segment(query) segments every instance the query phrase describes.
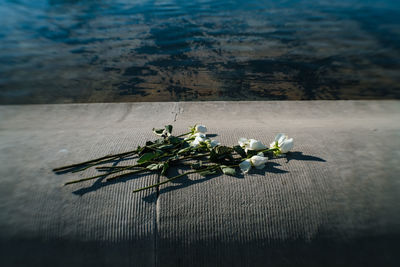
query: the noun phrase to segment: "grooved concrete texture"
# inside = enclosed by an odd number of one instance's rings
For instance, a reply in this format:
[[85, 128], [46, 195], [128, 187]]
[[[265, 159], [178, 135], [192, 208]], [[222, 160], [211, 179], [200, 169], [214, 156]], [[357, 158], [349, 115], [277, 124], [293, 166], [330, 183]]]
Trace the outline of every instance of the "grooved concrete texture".
[[[399, 260], [398, 256], [400, 237], [400, 101], [332, 101], [284, 102], [208, 102], [44, 105], [0, 106], [0, 253], [2, 266], [267, 266], [396, 266]], [[76, 174], [56, 175], [51, 172], [52, 168], [89, 159], [107, 154], [126, 151], [154, 138], [150, 129], [172, 123], [175, 134], [186, 132], [188, 126], [196, 123], [206, 124], [214, 138], [227, 145], [234, 145], [239, 137], [256, 138], [268, 144], [279, 131], [295, 138], [295, 150], [288, 157], [272, 160], [265, 170], [238, 177], [222, 176], [203, 178], [195, 175], [161, 186], [159, 193], [155, 190], [132, 194], [133, 189], [164, 179], [155, 175], [133, 176], [114, 183], [105, 183], [103, 179], [62, 187], [63, 182], [95, 174], [94, 170]]]

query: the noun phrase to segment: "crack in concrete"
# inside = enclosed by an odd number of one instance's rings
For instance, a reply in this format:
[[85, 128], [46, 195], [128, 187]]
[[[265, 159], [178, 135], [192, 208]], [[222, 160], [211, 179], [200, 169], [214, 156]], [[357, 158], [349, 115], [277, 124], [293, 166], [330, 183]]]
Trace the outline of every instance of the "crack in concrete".
[[172, 110], [171, 114], [172, 113], [174, 117], [173, 120], [173, 122], [176, 122], [177, 120], [178, 114], [179, 114], [183, 113], [183, 109], [180, 105], [180, 103], [174, 103], [174, 105], [172, 109]]

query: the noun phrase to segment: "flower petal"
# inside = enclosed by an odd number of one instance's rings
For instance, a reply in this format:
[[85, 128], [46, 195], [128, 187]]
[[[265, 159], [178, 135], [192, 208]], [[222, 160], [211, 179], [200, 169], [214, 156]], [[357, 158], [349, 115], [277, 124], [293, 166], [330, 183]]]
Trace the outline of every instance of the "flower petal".
[[202, 133], [206, 133], [207, 131], [207, 130], [206, 126], [202, 125], [196, 125], [195, 130], [197, 131], [195, 132]]
[[257, 167], [260, 166], [264, 166], [267, 161], [267, 158], [265, 157], [260, 156], [256, 155], [257, 156], [252, 156], [250, 159], [251, 162], [253, 166]]
[[194, 141], [196, 141], [200, 143], [201, 142], [203, 142], [207, 139], [205, 137], [197, 136]]
[[250, 145], [249, 143], [250, 149], [255, 150], [262, 150], [267, 148], [266, 146], [259, 141], [254, 139], [250, 139]]
[[221, 144], [219, 141], [215, 140], [211, 140], [210, 142], [210, 146], [213, 147], [217, 146]]
[[281, 145], [288, 137], [287, 136], [283, 134], [279, 139], [278, 141], [278, 145], [281, 146]]
[[195, 147], [199, 146], [200, 143], [197, 139], [197, 138], [192, 142], [191, 141], [190, 146]]
[[284, 136], [286, 135], [282, 133], [279, 133], [275, 136], [274, 143], [276, 142], [280, 142], [278, 141]]
[[294, 145], [293, 138], [289, 138], [291, 139], [287, 139], [282, 143], [281, 148], [281, 153], [286, 153], [290, 151], [293, 147]]
[[239, 166], [242, 172], [244, 173], [248, 173], [251, 168], [251, 164], [250, 159], [248, 159], [244, 161], [239, 164]]
[[204, 138], [205, 139], [206, 138], [206, 134], [199, 132], [196, 133], [192, 136], [201, 137], [199, 138]]
[[238, 144], [242, 147], [244, 147], [248, 145], [249, 141], [247, 138], [242, 138], [244, 137], [240, 138], [239, 137]]

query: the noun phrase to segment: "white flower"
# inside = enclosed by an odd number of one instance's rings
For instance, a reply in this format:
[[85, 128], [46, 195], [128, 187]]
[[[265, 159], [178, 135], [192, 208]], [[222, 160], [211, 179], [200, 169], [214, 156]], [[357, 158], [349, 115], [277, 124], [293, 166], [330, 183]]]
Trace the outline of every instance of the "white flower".
[[252, 139], [240, 138], [238, 142], [241, 147], [245, 149], [246, 153], [247, 153], [248, 150], [262, 150], [267, 148], [266, 146], [259, 141], [254, 139]]
[[207, 131], [207, 130], [206, 126], [202, 125], [196, 125], [195, 130], [196, 132], [201, 133], [206, 133]]
[[201, 143], [197, 140], [195, 140], [191, 142], [190, 145], [190, 146], [195, 147], [199, 146], [200, 144]]
[[250, 139], [249, 149], [252, 150], [262, 150], [267, 148], [266, 146], [259, 141], [258, 141], [254, 139]]
[[252, 165], [258, 169], [263, 169], [265, 166], [266, 161], [267, 163], [267, 159], [261, 151], [260, 153], [256, 155], [251, 157], [250, 160]]
[[219, 141], [215, 140], [206, 139], [208, 140], [204, 141], [208, 144], [208, 146], [212, 148], [217, 146], [221, 144]]
[[243, 173], [248, 173], [248, 172], [251, 168], [251, 163], [250, 159], [246, 159], [248, 160], [245, 160], [239, 164], [239, 166]]
[[195, 134], [191, 136], [195, 136], [195, 137], [200, 139], [204, 139], [203, 142], [206, 138], [206, 134], [198, 132], [199, 133], [195, 133]]
[[248, 172], [251, 168], [252, 165], [258, 169], [262, 169], [264, 168], [267, 161], [267, 159], [262, 152], [261, 152], [256, 155], [251, 157], [250, 159], [247, 159], [240, 163], [239, 166], [243, 173], [248, 173]]
[[206, 137], [205, 134], [199, 133], [197, 133], [193, 136], [196, 136], [194, 140], [190, 143], [190, 146], [196, 147], [200, 145], [201, 142], [205, 142], [206, 141]]
[[243, 138], [239, 138], [238, 142], [241, 147], [244, 148], [249, 145], [249, 142], [250, 140], [246, 138], [241, 137]]
[[283, 154], [289, 152], [293, 147], [294, 143], [292, 138], [289, 139], [285, 134], [279, 133], [280, 134], [276, 135], [274, 142], [273, 141], [270, 145], [270, 148], [279, 148], [279, 152]]

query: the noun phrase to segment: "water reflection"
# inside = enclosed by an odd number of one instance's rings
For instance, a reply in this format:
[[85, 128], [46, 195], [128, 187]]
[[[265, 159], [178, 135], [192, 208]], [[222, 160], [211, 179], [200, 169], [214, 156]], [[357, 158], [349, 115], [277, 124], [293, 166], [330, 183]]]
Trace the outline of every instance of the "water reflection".
[[94, 1], [85, 0], [13, 1], [0, 0], [0, 16], [4, 22], [0, 30], [0, 103], [57, 103], [80, 102], [211, 100], [344, 99], [395, 98], [400, 97], [400, 11], [400, 5], [392, 1], [337, 1], [333, 4], [328, 1], [229, 1], [225, 0], [211, 1], [142, 1], [112, 0]]

